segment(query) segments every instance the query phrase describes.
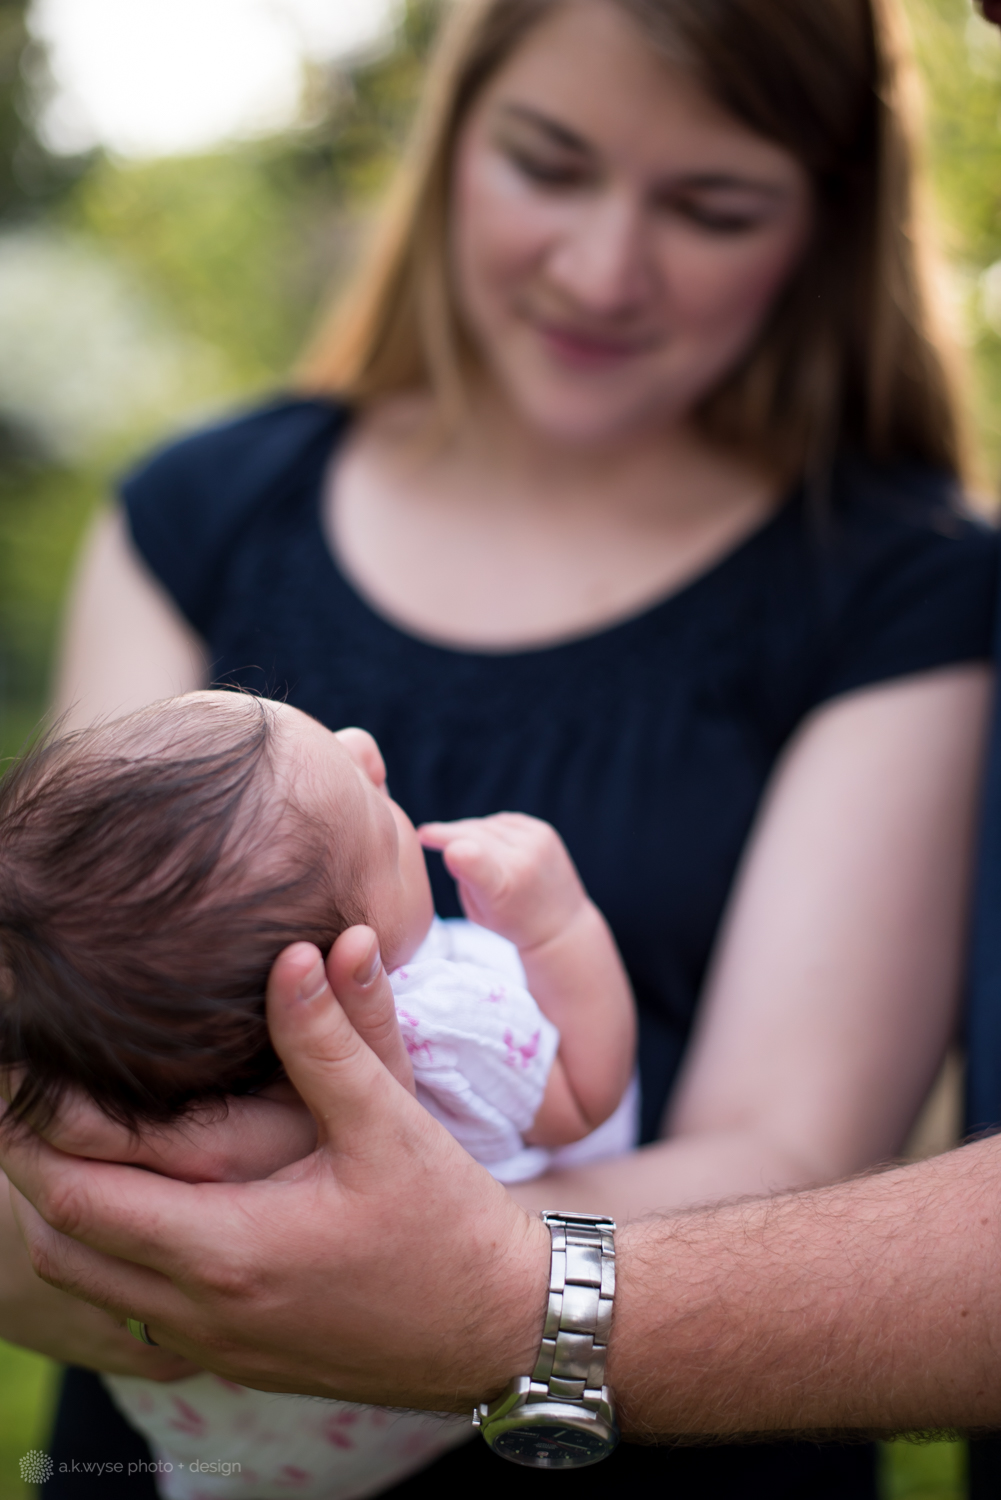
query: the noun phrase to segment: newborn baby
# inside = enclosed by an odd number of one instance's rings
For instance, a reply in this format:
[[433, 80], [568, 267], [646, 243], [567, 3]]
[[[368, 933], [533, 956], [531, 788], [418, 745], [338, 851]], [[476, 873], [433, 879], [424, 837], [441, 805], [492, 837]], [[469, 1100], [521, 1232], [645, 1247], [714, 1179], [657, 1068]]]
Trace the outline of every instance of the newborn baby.
[[[613, 940], [553, 829], [515, 813], [415, 829], [388, 794], [382, 760], [372, 737], [357, 729], [333, 734], [295, 708], [230, 693], [202, 692], [154, 705], [119, 721], [49, 741], [14, 767], [0, 784], [0, 1066], [19, 1070], [12, 1114], [42, 1125], [68, 1087], [84, 1090], [110, 1116], [140, 1130], [170, 1121], [207, 1101], [266, 1088], [282, 1076], [264, 1024], [265, 985], [274, 957], [292, 941], [306, 940], [326, 951], [345, 927], [366, 922], [378, 935], [420, 1101], [495, 1175], [508, 1182], [537, 1174], [553, 1159], [624, 1152], [635, 1140], [634, 1019], [630, 988]], [[157, 1485], [172, 1500], [212, 1495], [350, 1497], [377, 1493], [468, 1433], [468, 1423], [255, 1392], [204, 1374], [170, 1385], [112, 1376], [106, 1381], [132, 1423], [147, 1435], [162, 1466]], [[471, 922], [436, 920], [421, 843], [441, 850]]]

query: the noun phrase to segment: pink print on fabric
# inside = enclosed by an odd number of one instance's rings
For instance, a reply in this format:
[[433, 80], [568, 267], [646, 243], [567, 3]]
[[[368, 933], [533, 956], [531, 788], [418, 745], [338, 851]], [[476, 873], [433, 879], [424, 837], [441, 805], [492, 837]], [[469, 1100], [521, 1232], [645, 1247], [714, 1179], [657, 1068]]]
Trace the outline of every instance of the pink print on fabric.
[[503, 1003], [506, 999], [506, 989], [502, 986], [498, 986], [483, 997], [487, 1002], [494, 1003]]
[[351, 1411], [342, 1411], [332, 1416], [324, 1426], [324, 1436], [331, 1445], [343, 1450], [348, 1450], [354, 1448], [355, 1444], [353, 1440], [343, 1429], [354, 1425], [358, 1420], [358, 1413]]
[[293, 1465], [283, 1465], [278, 1473], [277, 1482], [283, 1486], [301, 1486], [311, 1481], [313, 1476], [307, 1471]]
[[505, 1060], [508, 1066], [526, 1068], [530, 1062], [538, 1053], [541, 1036], [541, 1030], [537, 1029], [528, 1043], [516, 1046], [511, 1030], [507, 1030], [504, 1035], [504, 1043], [509, 1051]]
[[200, 1437], [205, 1435], [207, 1428], [206, 1420], [201, 1414], [181, 1398], [174, 1396], [172, 1400], [173, 1404], [179, 1415], [172, 1419], [169, 1424], [173, 1429], [191, 1436]]
[[426, 1433], [414, 1432], [407, 1435], [398, 1446], [396, 1451], [404, 1458], [414, 1458], [422, 1456], [431, 1449], [437, 1446], [436, 1440]]
[[[404, 1044], [410, 1057], [423, 1055], [427, 1065], [433, 1065], [433, 1054], [430, 1042], [426, 1041], [418, 1042], [415, 1037], [407, 1036], [404, 1032], [403, 1037]], [[401, 1008], [397, 1012], [398, 1019], [406, 1026], [416, 1029], [420, 1026], [420, 1019], [413, 1016]]]

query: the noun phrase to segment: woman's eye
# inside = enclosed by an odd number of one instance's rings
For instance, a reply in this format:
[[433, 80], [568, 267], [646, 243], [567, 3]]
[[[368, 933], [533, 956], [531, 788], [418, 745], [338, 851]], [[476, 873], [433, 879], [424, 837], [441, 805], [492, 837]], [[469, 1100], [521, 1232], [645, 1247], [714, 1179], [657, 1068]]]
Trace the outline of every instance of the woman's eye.
[[569, 187], [578, 185], [586, 175], [584, 170], [580, 164], [562, 160], [544, 158], [540, 156], [509, 148], [508, 153], [509, 158], [520, 172], [532, 182], [555, 187]]
[[723, 234], [738, 234], [747, 232], [757, 228], [760, 222], [760, 216], [746, 211], [716, 209], [695, 203], [675, 202], [665, 205], [669, 211], [679, 215], [695, 225], [712, 233]]

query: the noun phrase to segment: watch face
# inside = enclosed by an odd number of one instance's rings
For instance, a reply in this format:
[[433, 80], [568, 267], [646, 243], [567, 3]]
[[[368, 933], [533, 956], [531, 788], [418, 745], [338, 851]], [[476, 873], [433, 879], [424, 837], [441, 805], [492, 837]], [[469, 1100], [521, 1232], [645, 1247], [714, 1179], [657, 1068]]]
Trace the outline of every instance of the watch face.
[[515, 1427], [499, 1434], [490, 1444], [494, 1452], [513, 1462], [532, 1467], [553, 1469], [576, 1468], [595, 1463], [607, 1456], [614, 1449], [615, 1443], [595, 1433], [580, 1430], [572, 1426], [553, 1423], [533, 1424]]

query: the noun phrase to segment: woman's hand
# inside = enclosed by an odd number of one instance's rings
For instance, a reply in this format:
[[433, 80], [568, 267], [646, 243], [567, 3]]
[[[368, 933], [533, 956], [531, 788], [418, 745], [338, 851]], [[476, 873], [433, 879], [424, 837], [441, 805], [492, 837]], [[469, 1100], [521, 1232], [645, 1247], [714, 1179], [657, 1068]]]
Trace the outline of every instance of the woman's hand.
[[370, 978], [375, 934], [357, 927], [342, 935], [327, 958], [328, 983], [315, 992], [317, 950], [301, 944], [285, 951], [274, 968], [269, 991], [269, 1025], [289, 1076], [316, 1119], [319, 1143], [313, 1154], [262, 1182], [191, 1185], [119, 1164], [81, 1160], [22, 1132], [0, 1141], [34, 1267], [44, 1279], [111, 1312], [144, 1320], [158, 1343], [226, 1377], [248, 1385], [388, 1404], [458, 1411], [502, 1388], [508, 1379], [532, 1367], [545, 1310], [549, 1234], [470, 1158], [394, 1078], [350, 1022], [362, 1014], [370, 1040], [392, 1055], [398, 1039], [392, 993], [382, 967]]
[[196, 1366], [168, 1351], [142, 1345], [105, 1312], [41, 1281], [33, 1270], [28, 1252], [13, 1213], [6, 1179], [0, 1173], [0, 1338], [63, 1363], [79, 1365], [110, 1374], [138, 1376], [157, 1381], [171, 1381], [196, 1372]]

